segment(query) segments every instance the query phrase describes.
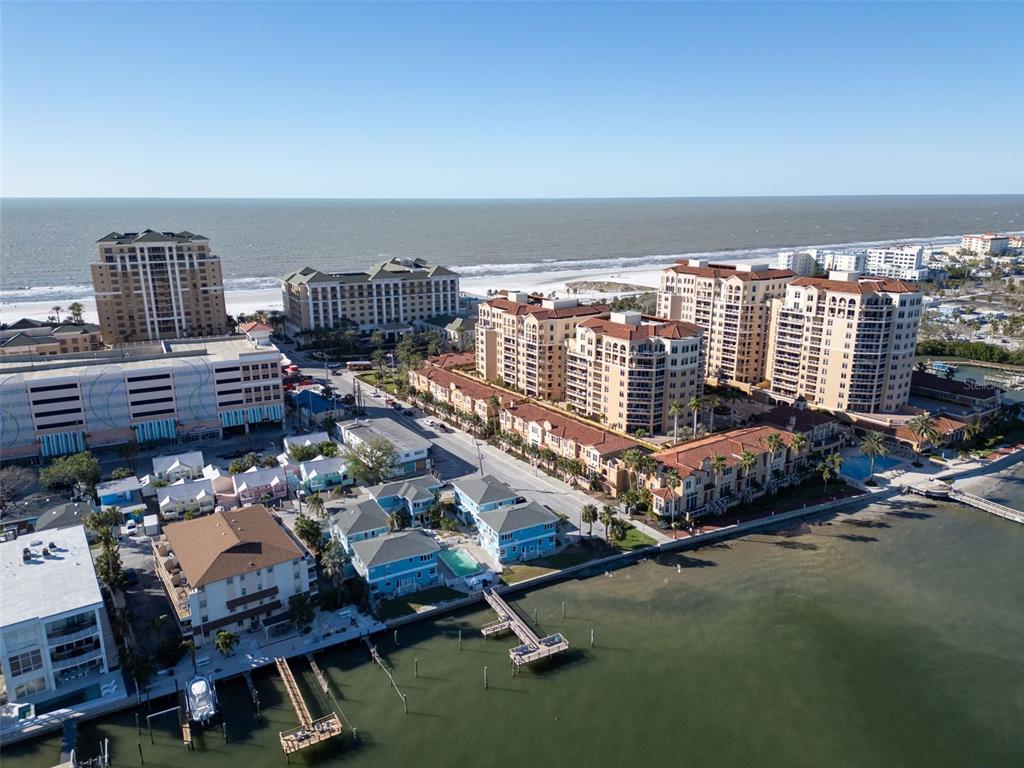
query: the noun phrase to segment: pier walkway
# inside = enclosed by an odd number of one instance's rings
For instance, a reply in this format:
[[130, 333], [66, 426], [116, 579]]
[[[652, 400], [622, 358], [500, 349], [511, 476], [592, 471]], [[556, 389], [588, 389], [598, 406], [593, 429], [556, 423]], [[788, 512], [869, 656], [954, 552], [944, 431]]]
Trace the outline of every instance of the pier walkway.
[[485, 589], [482, 595], [498, 616], [498, 620], [482, 627], [481, 632], [486, 638], [508, 631], [513, 632], [520, 640], [522, 645], [509, 649], [511, 662], [517, 667], [552, 656], [569, 648], [569, 642], [559, 633], [540, 638], [526, 622], [492, 589]]
[[286, 659], [278, 656], [275, 661], [279, 673], [283, 681], [289, 698], [300, 722], [300, 727], [279, 733], [282, 750], [288, 755], [342, 734], [342, 727], [339, 716], [335, 713], [318, 719], [312, 717]]
[[948, 486], [940, 482], [925, 486], [906, 486], [906, 491], [929, 498], [939, 498], [952, 500], [981, 510], [1019, 524], [1024, 524], [1024, 513], [1007, 506], [992, 501], [952, 486]]

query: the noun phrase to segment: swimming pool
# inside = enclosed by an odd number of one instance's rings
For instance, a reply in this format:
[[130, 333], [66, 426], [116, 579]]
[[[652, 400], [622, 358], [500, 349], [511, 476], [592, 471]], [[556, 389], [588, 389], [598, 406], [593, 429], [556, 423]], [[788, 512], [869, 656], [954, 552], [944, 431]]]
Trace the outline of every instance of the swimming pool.
[[460, 577], [470, 576], [477, 573], [481, 570], [481, 566], [472, 556], [462, 549], [448, 549], [440, 552], [439, 556], [446, 566], [456, 575]]
[[[870, 459], [866, 456], [855, 456], [853, 457], [844, 457], [841, 470], [842, 475], [862, 482], [867, 480], [870, 475]], [[875, 458], [875, 475], [880, 474], [902, 463], [901, 459], [883, 456]]]

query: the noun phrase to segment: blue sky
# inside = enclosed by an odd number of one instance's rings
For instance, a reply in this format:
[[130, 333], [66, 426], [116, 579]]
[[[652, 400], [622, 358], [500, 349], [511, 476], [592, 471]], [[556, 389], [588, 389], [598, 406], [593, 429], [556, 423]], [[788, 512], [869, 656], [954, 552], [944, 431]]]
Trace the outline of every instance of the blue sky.
[[1024, 55], [1012, 40], [1024, 26], [1024, 4], [717, 3], [641, 4], [44, 3], [2, 3], [2, 183], [6, 196], [229, 196], [458, 197], [644, 196], [1023, 192], [1024, 188]]

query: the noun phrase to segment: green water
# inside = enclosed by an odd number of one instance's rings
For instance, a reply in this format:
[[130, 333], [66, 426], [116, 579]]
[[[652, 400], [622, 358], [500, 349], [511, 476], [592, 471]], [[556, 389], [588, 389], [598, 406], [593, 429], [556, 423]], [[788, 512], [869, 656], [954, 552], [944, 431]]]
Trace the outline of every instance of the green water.
[[[494, 616], [480, 609], [399, 630], [399, 647], [388, 636], [378, 642], [410, 704], [407, 715], [381, 670], [370, 665], [365, 647], [351, 646], [320, 657], [360, 738], [291, 758], [293, 765], [338, 762], [353, 766], [603, 766], [664, 765], [756, 768], [842, 766], [949, 768], [1024, 766], [1024, 568], [1024, 528], [962, 507], [917, 502], [868, 508], [851, 521], [820, 522], [781, 534], [763, 535], [524, 594], [514, 602], [529, 618], [536, 609], [542, 631], [562, 631], [574, 646], [567, 659], [513, 678], [507, 660], [511, 639], [482, 640], [477, 629]], [[80, 745], [85, 754], [102, 737], [110, 737], [115, 766], [138, 766], [137, 740], [142, 742], [146, 766], [204, 768], [283, 766], [276, 733], [296, 725], [277, 677], [257, 674], [266, 717], [257, 723], [241, 683], [219, 684], [231, 744], [208, 732], [194, 752], [186, 754], [169, 719], [153, 736], [136, 736], [133, 712], [82, 726]], [[58, 735], [6, 750], [4, 768], [48, 768], [58, 761]], [[324, 708], [304, 662], [295, 662], [311, 702]], [[483, 666], [488, 666], [489, 690], [483, 690]], [[590, 627], [596, 629], [596, 647], [589, 648]], [[460, 626], [465, 636], [461, 653], [456, 639]]]

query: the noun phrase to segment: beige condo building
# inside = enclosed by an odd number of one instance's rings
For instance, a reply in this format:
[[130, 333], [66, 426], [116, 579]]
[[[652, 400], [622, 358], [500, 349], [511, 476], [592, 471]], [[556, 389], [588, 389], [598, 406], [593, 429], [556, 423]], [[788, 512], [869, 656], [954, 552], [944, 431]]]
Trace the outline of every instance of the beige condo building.
[[394, 332], [408, 330], [413, 322], [441, 315], [456, 315], [459, 308], [459, 275], [442, 266], [432, 266], [421, 259], [392, 259], [378, 264], [363, 272], [327, 273], [307, 266], [291, 273], [282, 279], [282, 295], [286, 327], [293, 333], [324, 328], [334, 328], [347, 323], [354, 324], [361, 331], [382, 330]]
[[137, 233], [111, 233], [97, 241], [97, 261], [90, 265], [103, 341], [108, 344], [223, 335], [228, 331], [220, 257], [210, 253], [208, 238], [185, 231], [177, 233], [147, 230]]
[[677, 402], [684, 405], [691, 398], [703, 394], [704, 371], [701, 328], [691, 323], [645, 317], [638, 312], [612, 312], [598, 317], [587, 319], [577, 325], [574, 338], [567, 342], [566, 399], [577, 412], [603, 420], [610, 427], [630, 433], [640, 428], [650, 434], [664, 432], [672, 422], [670, 403]]
[[499, 382], [535, 397], [552, 400], [563, 400], [565, 389], [565, 343], [574, 336], [576, 326], [583, 320], [608, 312], [608, 307], [582, 305], [575, 299], [556, 300], [531, 297], [525, 293], [509, 293], [481, 303], [476, 328], [476, 370], [485, 380]]
[[870, 413], [896, 411], [908, 402], [923, 296], [915, 284], [896, 279], [860, 278], [856, 274], [834, 272], [827, 278], [800, 277], [789, 284], [784, 298], [772, 301], [772, 332], [767, 361], [771, 391], [776, 398], [790, 402], [802, 397], [817, 407], [835, 411]]
[[785, 296], [786, 285], [797, 275], [789, 269], [772, 269], [765, 265], [707, 264], [700, 260], [679, 261], [663, 271], [657, 302], [657, 316], [692, 323], [700, 327], [704, 333], [705, 374], [707, 381], [729, 383], [747, 390], [766, 379], [765, 367], [771, 300]]

